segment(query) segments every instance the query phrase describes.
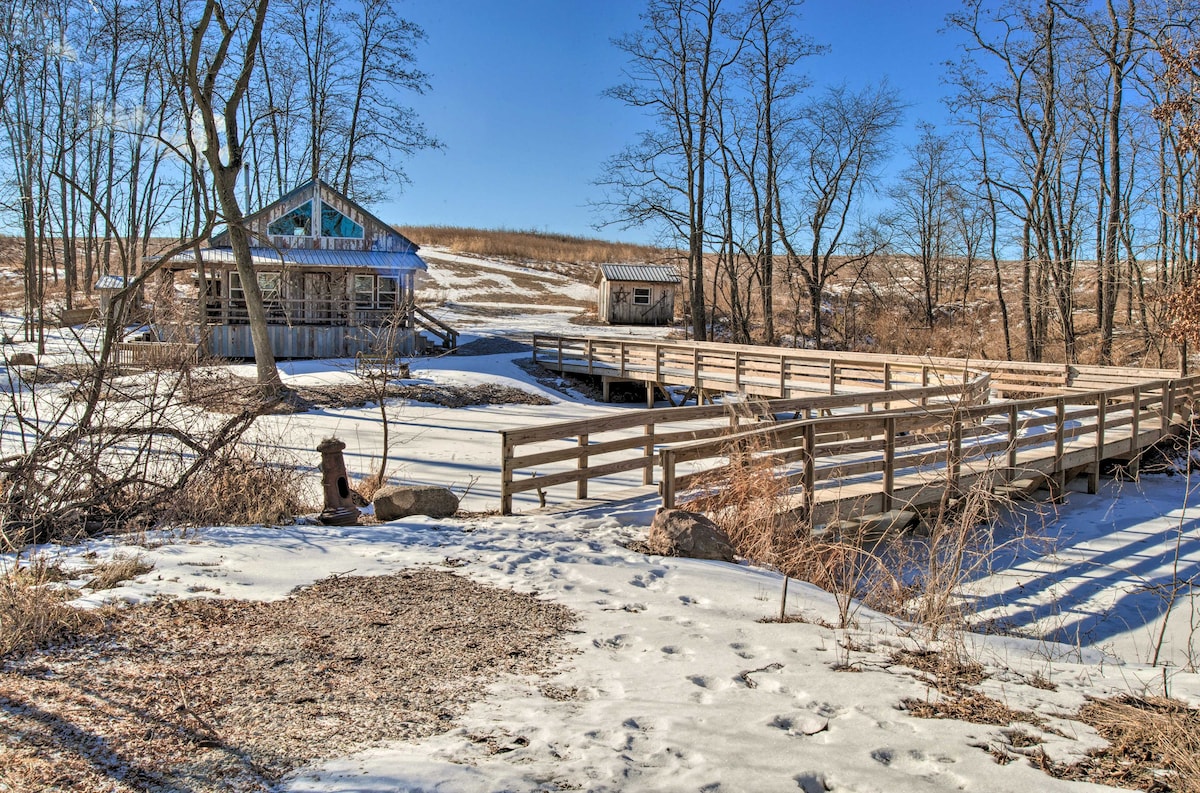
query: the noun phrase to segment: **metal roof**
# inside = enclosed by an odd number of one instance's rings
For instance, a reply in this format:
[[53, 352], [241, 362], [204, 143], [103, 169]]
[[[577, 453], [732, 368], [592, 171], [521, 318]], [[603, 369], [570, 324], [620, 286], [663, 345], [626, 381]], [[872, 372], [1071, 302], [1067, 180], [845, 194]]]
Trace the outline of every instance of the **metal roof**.
[[682, 279], [674, 267], [662, 265], [600, 264], [600, 270], [603, 278], [612, 281], [627, 281], [669, 283], [681, 283]]
[[[255, 267], [305, 266], [327, 268], [367, 268], [377, 270], [398, 271], [427, 270], [425, 262], [414, 252], [363, 251], [343, 250], [251, 248], [252, 262]], [[232, 250], [227, 248], [203, 248], [200, 253], [205, 263], [231, 264], [235, 262]], [[181, 256], [176, 261], [186, 263], [186, 256]]]
[[94, 287], [96, 289], [108, 289], [117, 290], [125, 288], [127, 281], [126, 277], [114, 275], [104, 275], [99, 278]]

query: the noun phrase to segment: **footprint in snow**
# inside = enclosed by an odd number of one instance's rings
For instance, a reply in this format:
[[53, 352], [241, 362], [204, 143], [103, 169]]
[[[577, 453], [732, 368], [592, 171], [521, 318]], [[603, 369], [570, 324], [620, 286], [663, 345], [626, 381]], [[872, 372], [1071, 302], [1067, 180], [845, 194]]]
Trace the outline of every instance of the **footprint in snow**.
[[593, 645], [598, 648], [616, 649], [620, 649], [626, 646], [630, 637], [625, 634], [619, 634], [607, 639], [601, 640], [599, 639], [593, 640]]
[[643, 588], [651, 588], [658, 584], [659, 580], [665, 575], [666, 569], [657, 568], [644, 573], [637, 573], [630, 582], [631, 585]]
[[793, 736], [811, 736], [829, 730], [829, 719], [810, 712], [793, 713], [776, 715], [769, 723], [770, 726], [780, 729]]

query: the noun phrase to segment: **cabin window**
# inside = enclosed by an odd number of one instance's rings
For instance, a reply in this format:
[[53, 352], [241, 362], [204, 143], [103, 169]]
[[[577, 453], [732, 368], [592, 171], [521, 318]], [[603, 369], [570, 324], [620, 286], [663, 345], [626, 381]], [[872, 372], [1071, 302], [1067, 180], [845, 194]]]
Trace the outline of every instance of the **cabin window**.
[[636, 305], [650, 305], [651, 290], [648, 288], [633, 288], [633, 303]]
[[374, 307], [375, 303], [374, 283], [375, 277], [371, 275], [354, 275], [354, 295], [356, 307], [362, 309], [370, 309]]
[[272, 235], [295, 236], [312, 236], [311, 226], [312, 202], [310, 201], [295, 208], [274, 221], [268, 227], [268, 233]]
[[364, 235], [363, 227], [332, 207], [326, 204], [322, 206], [322, 220], [321, 235], [327, 237], [362, 239]]
[[378, 279], [378, 304], [380, 308], [391, 308], [395, 306], [397, 302], [398, 286], [398, 278], [380, 276]]
[[279, 273], [258, 273], [257, 278], [259, 289], [264, 302], [271, 302], [278, 301], [280, 297], [280, 291], [281, 277]]

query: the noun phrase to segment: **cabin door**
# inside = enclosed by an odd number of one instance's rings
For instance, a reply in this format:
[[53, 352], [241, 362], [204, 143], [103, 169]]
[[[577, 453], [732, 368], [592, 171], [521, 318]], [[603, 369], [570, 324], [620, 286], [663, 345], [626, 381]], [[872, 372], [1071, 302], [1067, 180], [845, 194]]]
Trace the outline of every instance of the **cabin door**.
[[304, 273], [304, 290], [305, 318], [308, 322], [316, 324], [330, 324], [333, 314], [333, 304], [332, 279], [330, 273]]

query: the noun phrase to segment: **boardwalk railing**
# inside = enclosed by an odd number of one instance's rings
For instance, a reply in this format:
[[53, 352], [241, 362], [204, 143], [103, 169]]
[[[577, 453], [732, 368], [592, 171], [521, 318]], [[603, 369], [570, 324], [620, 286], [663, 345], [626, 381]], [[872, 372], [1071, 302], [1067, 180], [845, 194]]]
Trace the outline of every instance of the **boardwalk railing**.
[[[736, 475], [747, 454], [766, 455], [790, 489], [797, 513], [818, 523], [839, 515], [884, 512], [904, 505], [916, 507], [941, 499], [946, 488], [964, 489], [978, 482], [1027, 488], [1045, 484], [1060, 492], [1069, 476], [1087, 471], [1090, 489], [1097, 488], [1101, 460], [1131, 458], [1191, 419], [1199, 377], [1182, 378], [1167, 370], [855, 354], [689, 342], [667, 342], [535, 335], [533, 358], [546, 369], [695, 389], [696, 395], [739, 393], [746, 396], [735, 409], [719, 405], [625, 412], [612, 416], [502, 432], [501, 511], [511, 513], [514, 494], [537, 490], [543, 501], [547, 489], [575, 483], [575, 498], [587, 498], [589, 480], [641, 470], [643, 485], [659, 481], [664, 505], [674, 505], [689, 488], [719, 486], [720, 478]], [[1012, 401], [988, 403], [989, 396], [1008, 396]]]
[[[587, 498], [589, 480], [642, 470], [642, 484], [653, 484], [658, 450], [664, 445], [720, 438], [738, 430], [742, 422], [774, 422], [778, 416], [812, 416], [848, 408], [868, 411], [978, 403], [988, 399], [989, 375], [962, 369], [945, 375], [933, 368], [893, 370], [888, 362], [873, 371], [859, 367], [855, 373], [860, 391], [832, 395], [819, 391], [802, 397], [678, 408], [624, 411], [611, 416], [502, 431], [501, 513], [511, 514], [514, 494], [575, 484], [575, 499]], [[937, 383], [900, 389], [895, 387], [901, 376]], [[845, 372], [839, 369], [834, 385], [845, 385]]]
[[652, 341], [534, 334], [533, 359], [550, 370], [662, 385], [687, 386], [719, 393], [736, 392], [773, 398], [800, 396], [818, 391], [833, 393], [840, 389], [871, 388], [930, 384], [933, 371], [940, 373], [940, 383], [953, 373], [969, 369], [991, 373], [993, 394], [999, 397], [1067, 393], [1176, 377], [1177, 373], [1171, 370], [980, 360], [967, 360], [939, 357], [854, 353], [683, 341]]
[[[1025, 480], [1033, 485], [1047, 483], [1053, 492], [1061, 492], [1069, 473], [1087, 470], [1089, 491], [1096, 492], [1101, 461], [1123, 456], [1131, 458], [1169, 434], [1178, 423], [1190, 420], [1199, 376], [1184, 379], [1156, 381], [1114, 389], [1016, 401], [801, 420], [668, 447], [660, 451], [663, 505], [675, 506], [680, 493], [692, 486], [712, 487], [743, 469], [747, 454], [763, 454], [791, 489], [797, 515], [819, 525], [837, 516], [883, 513], [899, 507], [916, 508], [939, 501], [946, 487], [962, 492], [985, 476], [989, 487]], [[685, 462], [698, 470], [679, 472]]]

